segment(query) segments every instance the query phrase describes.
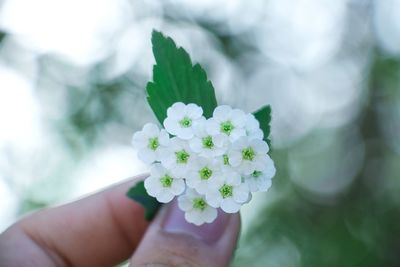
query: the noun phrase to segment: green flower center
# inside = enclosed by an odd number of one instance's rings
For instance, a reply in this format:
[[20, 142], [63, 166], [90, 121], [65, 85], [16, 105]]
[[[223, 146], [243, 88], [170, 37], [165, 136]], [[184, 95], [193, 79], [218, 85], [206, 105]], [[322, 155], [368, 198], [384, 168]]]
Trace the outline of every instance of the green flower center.
[[231, 121], [227, 120], [229, 121], [222, 122], [220, 125], [220, 131], [226, 134], [226, 135], [230, 135], [230, 134], [234, 128], [234, 126]]
[[199, 173], [201, 180], [207, 180], [211, 177], [213, 172], [212, 171], [212, 170], [207, 167], [202, 168], [199, 172]]
[[160, 181], [163, 187], [167, 188], [171, 187], [171, 186], [173, 182], [173, 178], [171, 177], [172, 176], [167, 175], [163, 176], [161, 179], [160, 177]]
[[255, 170], [251, 175], [252, 177], [257, 178], [262, 175], [262, 172], [260, 171]]
[[202, 138], [202, 140], [203, 148], [212, 149], [214, 146], [214, 144], [211, 136], [209, 136]]
[[233, 193], [233, 186], [232, 186], [225, 184], [219, 189], [219, 191], [221, 195], [224, 199], [230, 197], [232, 197]]
[[182, 150], [175, 152], [176, 158], [177, 163], [182, 164], [186, 164], [190, 156], [185, 150]]
[[223, 157], [223, 161], [224, 165], [229, 165], [229, 158], [227, 154], [224, 154]]
[[148, 144], [148, 148], [154, 151], [159, 147], [159, 141], [157, 137], [153, 137], [155, 138], [150, 138]]
[[202, 198], [197, 198], [193, 199], [193, 207], [194, 209], [198, 209], [202, 211], [207, 207], [207, 205], [206, 201]]
[[189, 118], [185, 116], [182, 120], [179, 121], [179, 124], [182, 126], [180, 127], [186, 128], [190, 127], [192, 124], [192, 120]]
[[252, 149], [254, 148], [249, 147], [242, 150], [242, 156], [243, 160], [247, 160], [251, 161], [255, 158], [255, 154], [256, 155], [254, 150]]

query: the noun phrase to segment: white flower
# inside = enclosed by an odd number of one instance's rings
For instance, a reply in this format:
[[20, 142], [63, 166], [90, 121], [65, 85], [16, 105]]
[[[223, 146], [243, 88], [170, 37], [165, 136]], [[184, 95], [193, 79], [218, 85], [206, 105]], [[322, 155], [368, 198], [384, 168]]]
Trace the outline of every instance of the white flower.
[[193, 128], [196, 123], [204, 117], [202, 116], [203, 112], [202, 108], [194, 104], [190, 104], [186, 105], [180, 102], [177, 102], [167, 109], [167, 117], [163, 123], [165, 128], [170, 134], [175, 135], [180, 138], [185, 140], [189, 140], [194, 136], [194, 132]]
[[191, 189], [187, 189], [184, 195], [178, 196], [178, 205], [181, 210], [185, 211], [185, 220], [196, 225], [200, 225], [204, 223], [211, 223], [216, 219], [217, 215], [217, 210], [209, 205], [208, 205], [206, 200], [204, 196], [199, 194], [195, 191]]
[[195, 136], [191, 139], [189, 141], [190, 148], [196, 153], [197, 153], [201, 156], [208, 157], [213, 157], [220, 156], [225, 153], [228, 142], [227, 136], [223, 134], [218, 134], [214, 135], [210, 134], [206, 131], [206, 120], [204, 119], [197, 124], [194, 128], [195, 132]]
[[241, 177], [238, 173], [234, 172], [225, 172], [222, 179], [211, 188], [206, 194], [206, 199], [210, 206], [217, 208], [220, 207], [224, 211], [228, 213], [234, 213], [238, 212], [242, 204], [247, 202], [250, 197], [249, 190], [247, 185], [241, 182]]
[[138, 149], [138, 158], [144, 162], [149, 164], [159, 159], [160, 153], [160, 148], [168, 146], [169, 142], [169, 136], [167, 132], [163, 129], [160, 130], [157, 125], [150, 123], [146, 123], [141, 131], [137, 132], [133, 135], [132, 140], [132, 145]]
[[246, 115], [246, 122], [245, 126], [246, 134], [249, 138], [250, 139], [257, 139], [262, 140], [264, 136], [263, 132], [260, 128], [260, 126], [259, 122], [255, 117], [253, 114], [250, 113]]
[[270, 146], [263, 140], [264, 135], [259, 122], [253, 114], [247, 114], [241, 110], [232, 108], [226, 105], [218, 106], [213, 113], [213, 117], [207, 120], [203, 115], [203, 109], [195, 104], [186, 104], [179, 102], [172, 105], [167, 111], [167, 117], [163, 122], [165, 129], [159, 129], [155, 124], [146, 124], [140, 132], [135, 133], [132, 139], [132, 144], [138, 149], [138, 157], [151, 166], [150, 175], [143, 183], [148, 193], [160, 202], [165, 203], [170, 202], [177, 195], [179, 208], [185, 212], [185, 218], [187, 222], [199, 225], [212, 222], [217, 218], [218, 208], [227, 213], [235, 213], [239, 211], [241, 206], [251, 201], [253, 192], [266, 191], [271, 187], [273, 177], [276, 171], [274, 163], [268, 154]]
[[222, 155], [215, 158], [215, 162], [216, 161], [218, 165], [221, 170], [221, 172], [232, 172], [232, 171], [236, 172], [235, 168], [229, 163], [229, 157], [227, 153], [227, 152]]
[[187, 141], [182, 140], [176, 137], [172, 137], [170, 141], [169, 147], [164, 149], [160, 152], [160, 156], [161, 162], [165, 168], [171, 171], [174, 175], [181, 176], [186, 175], [191, 165], [196, 159], [196, 155], [191, 151]]
[[185, 184], [184, 180], [173, 175], [159, 163], [152, 164], [149, 177], [145, 179], [144, 184], [146, 190], [147, 190], [148, 194], [156, 198], [159, 202], [166, 203], [171, 201], [174, 197], [183, 193], [185, 189]]
[[185, 177], [187, 186], [194, 189], [201, 194], [205, 194], [208, 189], [214, 185], [217, 181], [221, 175], [220, 171], [216, 162], [211, 159], [208, 159], [203, 157], [199, 157], [192, 165], [189, 172]]
[[229, 137], [229, 141], [233, 142], [239, 138], [246, 135], [245, 125], [246, 123], [246, 114], [242, 111], [238, 109], [233, 109], [229, 106], [225, 105], [221, 105], [216, 108], [213, 113], [213, 117], [206, 121], [207, 124], [206, 127], [208, 133], [212, 135], [223, 134]]
[[272, 184], [272, 180], [271, 180], [274, 176], [276, 172], [275, 168], [274, 163], [270, 157], [268, 155], [267, 160], [267, 166], [265, 170], [264, 171], [260, 171], [256, 170], [251, 174], [245, 177], [245, 182], [248, 186], [250, 191], [253, 192], [262, 191], [266, 191], [270, 188]]
[[231, 166], [235, 167], [241, 174], [248, 175], [252, 174], [255, 170], [264, 171], [268, 164], [268, 160], [269, 156], [267, 154], [269, 150], [268, 144], [264, 140], [254, 139], [250, 140], [246, 137], [242, 137], [232, 144], [230, 151], [228, 151], [229, 162]]

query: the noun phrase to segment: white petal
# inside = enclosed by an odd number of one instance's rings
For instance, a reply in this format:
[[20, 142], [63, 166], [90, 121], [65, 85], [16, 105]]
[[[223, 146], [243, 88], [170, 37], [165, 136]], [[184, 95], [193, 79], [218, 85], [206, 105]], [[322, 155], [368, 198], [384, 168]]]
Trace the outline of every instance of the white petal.
[[196, 191], [200, 194], [204, 194], [209, 190], [208, 183], [204, 181], [202, 181], [196, 180], [199, 181], [196, 187], [195, 186]]
[[199, 175], [198, 171], [201, 169], [201, 166], [197, 159], [196, 161], [191, 162], [191, 163], [188, 168], [188, 178], [189, 176], [198, 177]]
[[221, 170], [220, 166], [215, 163], [219, 163], [213, 160], [212, 165], [210, 165], [210, 169], [213, 171], [212, 175], [209, 179], [208, 181], [212, 181], [217, 180], [220, 178], [218, 177], [222, 177], [226, 170], [225, 171]]
[[170, 171], [174, 176], [179, 177], [185, 177], [186, 173], [187, 175], [188, 165], [184, 164], [175, 164]]
[[212, 158], [213, 158], [214, 152], [214, 150], [213, 149], [203, 148], [202, 149], [199, 153], [198, 155], [201, 157]]
[[225, 174], [226, 178], [226, 182], [231, 185], [239, 185], [241, 182], [241, 176], [236, 172], [230, 172]]
[[172, 184], [171, 187], [171, 192], [175, 195], [179, 195], [183, 193], [185, 189], [185, 184], [183, 179], [174, 179]]
[[161, 161], [162, 165], [166, 167], [167, 168], [172, 168], [176, 163], [176, 158], [174, 154], [173, 153], [170, 153], [166, 154], [163, 158], [162, 156]]
[[210, 159], [203, 157], [202, 158], [201, 156], [197, 158], [196, 163], [197, 170], [199, 170], [205, 167], [207, 167], [211, 168], [212, 164], [212, 161], [211, 163]]
[[254, 165], [256, 169], [260, 171], [264, 171], [268, 166], [269, 161], [268, 161], [267, 157], [269, 157], [265, 154], [266, 155], [257, 155], [256, 159], [255, 157]]
[[190, 169], [185, 176], [186, 180], [186, 183], [190, 184], [189, 183], [189, 182], [192, 183], [195, 181], [201, 180], [200, 179], [199, 174], [197, 170], [199, 170], [194, 166], [193, 165], [195, 164], [193, 164]]
[[159, 143], [163, 146], [168, 146], [169, 144], [169, 139], [170, 141], [169, 135], [166, 130], [162, 129], [159, 134], [158, 139], [159, 137]]
[[192, 200], [193, 199], [199, 196], [199, 195], [195, 190], [191, 189], [187, 189], [185, 193], [185, 194], [188, 198]]
[[207, 121], [205, 117], [201, 116], [200, 118], [193, 120], [192, 125], [193, 130], [196, 136], [202, 137], [206, 135], [206, 130], [205, 125], [206, 127], [206, 121]]
[[178, 103], [174, 103], [171, 107], [167, 109], [167, 117], [169, 117], [177, 120], [178, 119], [182, 117], [185, 108], [185, 104], [181, 102], [176, 102]]
[[178, 130], [178, 123], [175, 119], [168, 117], [164, 120], [164, 121], [163, 125], [167, 132], [168, 132], [173, 135], [177, 135], [176, 134]]
[[157, 197], [163, 189], [161, 185], [158, 180], [151, 178], [153, 177], [150, 177], [146, 179], [144, 183], [145, 188], [149, 195], [154, 196], [152, 197]]
[[157, 155], [154, 151], [147, 148], [142, 148], [144, 149], [139, 150], [138, 154], [138, 158], [144, 162], [148, 164], [152, 163], [157, 159]]
[[186, 183], [188, 187], [192, 189], [196, 189], [197, 190], [198, 185], [200, 182], [199, 180], [195, 179], [186, 179]]
[[252, 198], [252, 194], [251, 191], [248, 195], [248, 199], [244, 202], [243, 201], [242, 205], [250, 202]]
[[230, 106], [226, 105], [221, 105], [214, 109], [213, 116], [217, 121], [221, 122], [225, 121], [229, 119], [229, 116], [232, 110], [232, 109]]
[[202, 217], [201, 219], [201, 215], [198, 211], [194, 210], [192, 210], [185, 213], [185, 219], [189, 222], [194, 224], [198, 226], [202, 224], [203, 222]]
[[144, 181], [144, 186], [146, 190], [149, 190], [152, 186], [153, 188], [154, 182], [155, 184], [153, 177], [151, 176], [147, 178]]
[[232, 142], [234, 142], [238, 140], [239, 138], [244, 137], [246, 136], [246, 132], [244, 128], [234, 128], [230, 134], [229, 136], [229, 140]]
[[241, 137], [232, 144], [231, 147], [232, 150], [237, 150], [239, 151], [248, 146], [248, 141], [246, 137]]
[[219, 207], [222, 200], [222, 198], [218, 190], [211, 190], [208, 192], [206, 192], [206, 200], [209, 205], [215, 208], [217, 208]]
[[148, 136], [150, 137], [155, 136], [157, 136], [158, 135], [160, 130], [159, 130], [158, 126], [153, 123], [146, 123], [143, 128], [143, 132]]
[[264, 141], [262, 140], [254, 139], [250, 141], [250, 145], [257, 153], [258, 154], [267, 154], [269, 150], [268, 144]]
[[194, 134], [193, 130], [190, 126], [190, 128], [181, 128], [178, 130], [176, 132], [177, 137], [182, 138], [180, 139], [188, 140], [192, 138], [193, 138]]
[[228, 151], [229, 163], [230, 165], [235, 167], [240, 165], [242, 161], [242, 156], [240, 152], [236, 151], [230, 151], [229, 153]]
[[218, 147], [222, 147], [226, 144], [227, 140], [227, 139], [226, 135], [221, 134], [217, 134], [217, 135], [212, 136], [212, 138], [214, 145]]
[[178, 207], [183, 211], [188, 211], [192, 209], [193, 208], [192, 201], [185, 195], [183, 195], [178, 197]]
[[257, 183], [256, 179], [252, 177], [247, 177], [249, 178], [246, 178], [245, 182], [248, 186], [248, 187], [251, 192], [255, 192], [259, 191], [258, 183]]
[[264, 175], [268, 178], [270, 179], [274, 177], [276, 173], [276, 170], [274, 165], [269, 165], [264, 171]]
[[198, 157], [195, 153], [194, 153], [188, 148], [185, 150], [189, 153], [189, 157], [187, 163], [187, 170], [190, 170], [194, 163], [197, 161]]
[[258, 187], [259, 191], [268, 191], [268, 190], [272, 185], [272, 180], [270, 179], [260, 179], [259, 184], [258, 182]]
[[170, 147], [174, 150], [176, 151], [181, 149], [185, 147], [186, 143], [187, 142], [176, 137], [174, 137], [170, 139]]
[[200, 155], [209, 158], [214, 158], [220, 156], [222, 156], [226, 151], [224, 149], [220, 148], [214, 148], [212, 149], [206, 149], [202, 151]]
[[216, 209], [209, 206], [208, 207], [207, 206], [203, 212], [203, 216], [202, 216], [205, 222], [210, 223], [214, 221], [216, 219], [217, 215], [217, 211]]
[[261, 129], [257, 129], [248, 133], [248, 136], [250, 140], [254, 139], [263, 140], [264, 136], [264, 134], [262, 130]]
[[260, 128], [260, 126], [259, 122], [255, 117], [253, 114], [250, 113], [246, 115], [246, 129], [252, 131], [254, 131]]
[[249, 196], [249, 192], [248, 188], [245, 184], [241, 184], [241, 185], [234, 188], [233, 193], [233, 197], [235, 201], [239, 203], [243, 203], [246, 202]]
[[235, 126], [240, 128], [245, 127], [246, 121], [246, 115], [242, 110], [238, 109], [235, 109], [231, 111], [231, 115], [233, 122]]
[[170, 146], [166, 147], [159, 147], [157, 150], [158, 155], [160, 159], [161, 161], [161, 159], [166, 157], [170, 155], [172, 152], [170, 148]]
[[246, 160], [244, 160], [240, 166], [240, 171], [245, 175], [249, 175], [253, 173], [256, 169], [255, 165], [253, 163]]
[[225, 198], [221, 203], [221, 209], [227, 213], [235, 213], [239, 211], [241, 206], [241, 205], [237, 203], [231, 198]]
[[220, 134], [220, 126], [218, 122], [215, 119], [211, 118], [209, 119], [208, 119], [205, 126], [206, 130], [207, 133], [211, 135], [215, 135]]
[[[209, 186], [207, 187], [214, 189], [218, 191], [219, 188], [225, 183], [226, 179], [225, 175], [220, 174], [212, 177], [212, 181], [210, 177], [209, 184]], [[228, 172], [232, 171], [230, 169], [226, 171]]]
[[197, 119], [201, 117], [203, 113], [203, 112], [202, 108], [195, 104], [191, 104], [193, 103], [186, 105], [186, 112], [190, 118], [195, 119]]
[[138, 149], [147, 147], [148, 143], [148, 139], [146, 135], [142, 132], [141, 131], [134, 133], [134, 134], [131, 142], [134, 148]]
[[161, 177], [165, 175], [166, 174], [166, 170], [160, 163], [156, 163], [151, 165], [151, 169], [150, 170], [151, 176], [157, 177]]
[[163, 191], [157, 196], [156, 197], [159, 202], [163, 203], [167, 203], [171, 201], [174, 197], [174, 195], [170, 192], [166, 190]]

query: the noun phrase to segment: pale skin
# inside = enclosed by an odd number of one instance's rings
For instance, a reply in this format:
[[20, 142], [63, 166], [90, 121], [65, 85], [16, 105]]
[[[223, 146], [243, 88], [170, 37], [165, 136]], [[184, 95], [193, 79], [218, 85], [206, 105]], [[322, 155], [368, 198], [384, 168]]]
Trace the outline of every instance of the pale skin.
[[[114, 266], [126, 260], [130, 262], [129, 266], [137, 267], [142, 266], [174, 266], [178, 267], [189, 266], [223, 267], [228, 266], [235, 248], [240, 228], [240, 219], [239, 214], [225, 215], [218, 226], [207, 226], [206, 230], [197, 230], [202, 228], [181, 227], [181, 223], [173, 222], [173, 230], [165, 225], [170, 224], [171, 219], [177, 212], [172, 205], [167, 205], [162, 208], [154, 220], [150, 223], [144, 219], [144, 209], [138, 204], [127, 198], [124, 193], [139, 180], [144, 179], [146, 175], [142, 175], [121, 184], [116, 185], [90, 196], [68, 204], [57, 207], [45, 209], [34, 213], [18, 221], [0, 235], [0, 266], [15, 267], [21, 267], [79, 266], [91, 267]], [[218, 229], [209, 230], [213, 227]], [[201, 236], [204, 232], [205, 237]]]

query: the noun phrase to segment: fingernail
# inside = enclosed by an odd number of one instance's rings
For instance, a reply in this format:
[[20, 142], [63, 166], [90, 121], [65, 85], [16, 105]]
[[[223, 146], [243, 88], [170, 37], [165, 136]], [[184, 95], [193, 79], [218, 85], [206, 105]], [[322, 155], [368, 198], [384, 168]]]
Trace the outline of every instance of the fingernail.
[[209, 244], [212, 244], [219, 240], [227, 226], [231, 215], [228, 214], [218, 209], [218, 215], [215, 221], [211, 223], [206, 223], [200, 226], [195, 225], [187, 222], [184, 217], [184, 212], [179, 209], [176, 201], [173, 201], [167, 208], [164, 221], [162, 227], [165, 232], [172, 233], [182, 233], [190, 235], [196, 238], [204, 241]]

